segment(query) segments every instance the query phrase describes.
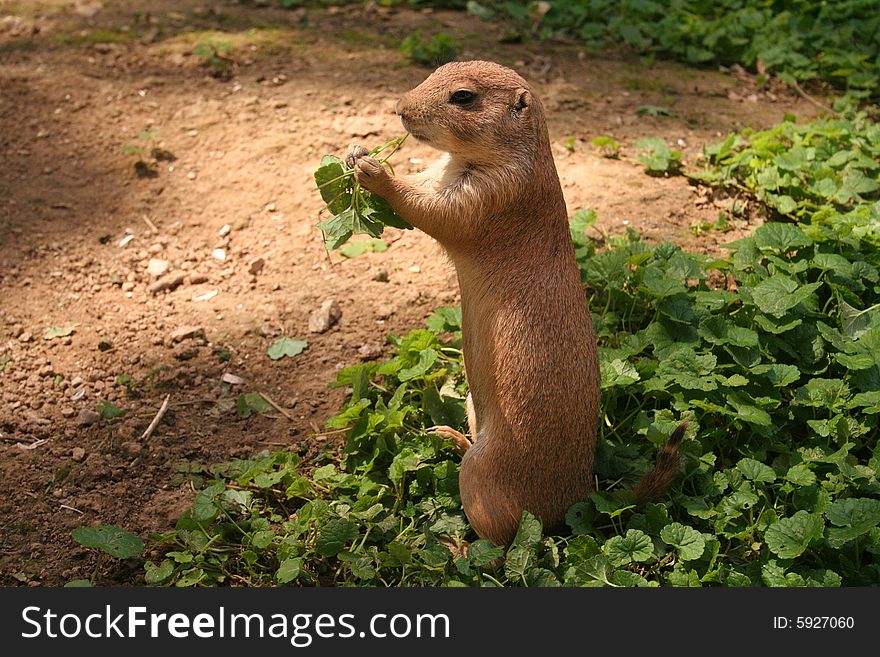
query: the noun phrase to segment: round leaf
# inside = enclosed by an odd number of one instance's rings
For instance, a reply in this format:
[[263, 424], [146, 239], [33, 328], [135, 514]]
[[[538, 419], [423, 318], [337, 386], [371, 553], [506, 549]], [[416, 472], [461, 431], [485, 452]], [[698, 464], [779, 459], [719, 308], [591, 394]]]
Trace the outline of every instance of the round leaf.
[[144, 543], [139, 537], [115, 525], [108, 526], [103, 525], [95, 527], [80, 527], [73, 530], [72, 534], [74, 539], [85, 547], [99, 549], [117, 558], [124, 559], [136, 556], [144, 550]]

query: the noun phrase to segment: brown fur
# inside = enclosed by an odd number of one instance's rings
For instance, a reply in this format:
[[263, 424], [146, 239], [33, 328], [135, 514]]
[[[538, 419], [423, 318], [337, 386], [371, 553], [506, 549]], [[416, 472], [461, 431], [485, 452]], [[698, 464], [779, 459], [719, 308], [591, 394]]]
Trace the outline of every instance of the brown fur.
[[[364, 187], [385, 198], [399, 215], [440, 242], [456, 266], [462, 298], [463, 350], [470, 393], [468, 401], [470, 432], [475, 441], [461, 461], [460, 490], [465, 512], [478, 535], [501, 545], [512, 541], [523, 509], [532, 512], [549, 528], [563, 524], [566, 510], [591, 492], [600, 395], [600, 382], [596, 341], [571, 244], [565, 203], [551, 152], [543, 107], [525, 80], [511, 70], [490, 62], [474, 61], [445, 64], [398, 102], [398, 113], [410, 134], [447, 153], [423, 173], [410, 177], [392, 176], [374, 159], [355, 155], [356, 178]], [[463, 106], [451, 102], [451, 93], [464, 89], [477, 93], [476, 101]], [[659, 484], [675, 476], [653, 478]]]

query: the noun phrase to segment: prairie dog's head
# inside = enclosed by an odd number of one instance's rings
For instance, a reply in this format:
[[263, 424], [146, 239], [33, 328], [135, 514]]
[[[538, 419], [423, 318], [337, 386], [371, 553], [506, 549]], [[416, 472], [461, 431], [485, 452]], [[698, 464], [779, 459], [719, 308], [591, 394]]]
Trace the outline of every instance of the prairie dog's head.
[[397, 104], [397, 111], [406, 130], [419, 140], [476, 164], [490, 164], [501, 159], [532, 159], [547, 141], [543, 109], [527, 82], [514, 71], [495, 63], [485, 61], [450, 62], [438, 68], [423, 82], [404, 96]]

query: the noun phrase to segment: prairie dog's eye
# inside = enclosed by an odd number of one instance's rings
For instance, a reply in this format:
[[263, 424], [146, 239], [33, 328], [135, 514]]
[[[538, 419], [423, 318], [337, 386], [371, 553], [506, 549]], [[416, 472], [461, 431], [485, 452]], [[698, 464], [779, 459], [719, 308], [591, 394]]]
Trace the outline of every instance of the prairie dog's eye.
[[466, 105], [474, 102], [477, 98], [477, 94], [474, 92], [467, 89], [460, 89], [455, 91], [450, 95], [449, 102], [450, 104], [459, 105]]

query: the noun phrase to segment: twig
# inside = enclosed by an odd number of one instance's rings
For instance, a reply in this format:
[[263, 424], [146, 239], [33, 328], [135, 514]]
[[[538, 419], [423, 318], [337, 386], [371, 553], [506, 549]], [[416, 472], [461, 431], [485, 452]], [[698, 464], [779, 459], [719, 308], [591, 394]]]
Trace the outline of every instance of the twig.
[[61, 504], [59, 508], [67, 509], [73, 511], [82, 515], [84, 512], [71, 506], [65, 504]]
[[170, 397], [169, 393], [165, 398], [159, 410], [141, 437], [141, 441], [148, 439], [155, 429], [168, 409]]
[[795, 80], [791, 80], [789, 83], [795, 90], [798, 94], [811, 103], [833, 115], [837, 114], [834, 110], [805, 92]]
[[144, 221], [148, 226], [153, 233], [159, 233], [158, 229], [155, 225], [149, 218], [147, 215], [142, 215], [142, 217]]
[[294, 419], [289, 412], [280, 406], [270, 398], [267, 394], [263, 392], [259, 392], [260, 396], [271, 406], [277, 410], [289, 420], [294, 422]]

